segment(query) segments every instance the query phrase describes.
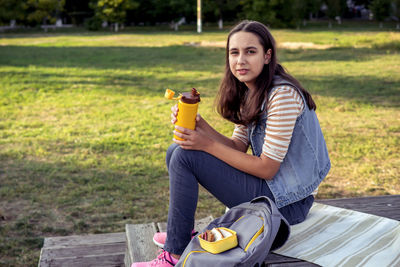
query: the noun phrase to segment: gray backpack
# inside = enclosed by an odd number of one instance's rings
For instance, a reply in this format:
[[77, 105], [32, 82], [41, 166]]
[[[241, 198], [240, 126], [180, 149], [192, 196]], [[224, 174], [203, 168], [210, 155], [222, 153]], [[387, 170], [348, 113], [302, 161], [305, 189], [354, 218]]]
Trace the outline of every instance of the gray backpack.
[[[289, 225], [285, 218], [279, 212], [274, 202], [267, 197], [262, 196], [256, 198], [249, 202], [243, 203], [232, 208], [222, 216], [214, 220], [200, 233], [193, 238], [186, 248], [176, 266], [182, 267], [227, 266], [243, 266], [247, 267], [254, 266], [261, 266], [270, 251], [279, 248], [285, 243], [289, 236], [290, 230]], [[220, 253], [210, 253], [209, 250], [204, 249], [204, 242], [199, 235], [208, 230], [222, 227], [227, 228], [236, 232], [237, 245]]]

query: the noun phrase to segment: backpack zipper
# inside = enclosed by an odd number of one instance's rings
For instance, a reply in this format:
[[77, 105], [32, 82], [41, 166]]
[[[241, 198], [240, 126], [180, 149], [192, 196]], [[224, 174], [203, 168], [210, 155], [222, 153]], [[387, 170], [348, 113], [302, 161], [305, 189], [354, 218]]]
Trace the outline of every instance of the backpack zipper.
[[[262, 226], [255, 234], [249, 242], [245, 248], [244, 251], [247, 252], [247, 251], [250, 246], [255, 240], [264, 230], [264, 224]], [[263, 218], [259, 216], [260, 219], [264, 222], [264, 219]]]
[[249, 242], [244, 250], [246, 252], [250, 246], [255, 240], [264, 230], [264, 223], [262, 226], [252, 238]]
[[184, 267], [187, 260], [189, 256], [193, 253], [209, 253], [206, 251], [192, 251], [189, 253], [188, 254], [185, 258], [184, 263], [183, 261], [182, 267]]

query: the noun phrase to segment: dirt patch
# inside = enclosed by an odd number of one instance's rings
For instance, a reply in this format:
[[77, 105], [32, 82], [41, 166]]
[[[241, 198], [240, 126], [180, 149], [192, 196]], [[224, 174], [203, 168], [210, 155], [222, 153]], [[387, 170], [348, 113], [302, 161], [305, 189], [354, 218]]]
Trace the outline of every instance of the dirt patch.
[[[294, 49], [292, 50], [299, 49], [328, 49], [334, 46], [330, 45], [327, 45], [317, 44], [310, 42], [284, 42], [282, 43], [278, 43], [278, 47], [280, 48], [287, 49]], [[192, 46], [199, 47], [197, 46], [206, 47], [214, 47], [225, 48], [226, 42], [224, 41], [218, 41], [214, 42], [206, 41], [203, 41], [199, 42], [187, 42], [183, 43], [183, 45], [188, 46]]]
[[311, 42], [285, 42], [278, 44], [278, 47], [286, 49], [326, 49], [333, 47], [332, 45], [327, 45], [315, 44]]
[[184, 42], [183, 45], [186, 46], [191, 46], [200, 47], [198, 46], [205, 47], [214, 47], [225, 48], [226, 42], [224, 41], [218, 41], [214, 42], [206, 41], [202, 41], [200, 42]]
[[4, 221], [15, 221], [20, 215], [25, 213], [26, 211], [30, 209], [30, 201], [23, 200], [20, 200], [16, 201], [12, 201], [14, 202], [8, 201], [4, 201], [0, 202], [0, 212], [1, 220]]

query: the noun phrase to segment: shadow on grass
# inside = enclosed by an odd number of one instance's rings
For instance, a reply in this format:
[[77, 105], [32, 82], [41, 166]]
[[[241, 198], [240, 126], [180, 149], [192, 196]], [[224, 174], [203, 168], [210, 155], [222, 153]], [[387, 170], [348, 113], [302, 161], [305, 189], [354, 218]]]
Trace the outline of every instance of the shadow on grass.
[[153, 47], [49, 47], [27, 46], [2, 46], [0, 49], [0, 65], [5, 66], [25, 67], [30, 66], [50, 67], [81, 68], [113, 70], [118, 69], [128, 70], [133, 69], [143, 69], [156, 67], [161, 68], [167, 68], [174, 72], [181, 71], [221, 71], [221, 67], [224, 62], [224, 48], [212, 48], [181, 46]]
[[[103, 91], [144, 96], [158, 95], [164, 91], [166, 87], [174, 88], [195, 87], [197, 83], [204, 87], [216, 89], [221, 77], [209, 77], [216, 73], [222, 73], [224, 64], [224, 50], [220, 48], [209, 48], [178, 46], [151, 48], [147, 47], [41, 47], [5, 46], [0, 48], [0, 67], [16, 67], [21, 69], [1, 70], [2, 76], [9, 76], [8, 80], [14, 79], [16, 84], [21, 83], [20, 88], [31, 90], [49, 90], [54, 91], [68, 89], [75, 85], [92, 86]], [[203, 97], [212, 94], [212, 92], [206, 92], [202, 91]], [[38, 67], [48, 68], [50, 69], [37, 69]]]
[[[99, 80], [97, 75], [72, 75], [56, 73], [35, 72], [22, 71], [6, 71], [0, 72], [4, 75], [11, 76], [24, 76], [29, 77], [29, 82], [22, 79], [14, 81], [14, 85], [21, 83], [18, 87], [22, 91], [30, 91], [34, 93], [39, 91], [52, 92], [56, 93], [65, 90], [85, 90], [89, 88], [96, 91], [103, 91], [108, 94], [116, 94], [142, 96], [162, 96], [166, 87], [172, 88], [193, 87], [197, 84], [208, 89], [201, 91], [204, 97], [212, 96], [216, 95], [218, 84], [221, 79], [217, 78], [198, 77], [193, 80], [181, 81], [176, 76], [172, 74], [168, 77], [158, 78], [154, 75], [150, 74], [146, 75], [121, 75], [117, 73], [113, 73], [103, 74]], [[349, 100], [357, 102], [379, 106], [392, 107], [400, 107], [400, 87], [397, 81], [360, 75], [356, 77], [343, 76], [339, 75], [331, 75], [329, 76], [319, 76], [314, 78], [307, 76], [301, 78], [302, 84], [314, 95], [334, 97], [344, 101]], [[0, 103], [7, 105], [8, 101], [18, 102], [18, 98], [10, 99], [3, 98]], [[60, 86], [54, 86], [55, 79]], [[151, 79], [151, 83], [145, 81]], [[24, 102], [27, 99], [20, 99]], [[77, 86], [82, 89], [76, 89]]]
[[[2, 216], [0, 227], [0, 266], [32, 266], [37, 265], [44, 237], [77, 234], [123, 232], [126, 223], [147, 223], [152, 221], [159, 222], [166, 221], [168, 208], [169, 186], [165, 171], [146, 166], [147, 172], [141, 175], [127, 173], [125, 170], [115, 171], [107, 169], [82, 167], [79, 163], [71, 162], [53, 162], [41, 160], [30, 160], [0, 152], [0, 212]], [[200, 193], [200, 197], [204, 206], [200, 210], [202, 215], [221, 210], [221, 206], [210, 194]]]
[[[14, 200], [28, 201], [31, 207], [25, 207], [27, 212], [32, 212], [36, 209], [45, 210], [49, 207], [72, 212], [78, 210], [86, 212], [86, 216], [97, 213], [121, 213], [134, 220], [143, 219], [143, 211], [130, 212], [129, 206], [135, 201], [141, 202], [158, 190], [156, 186], [161, 176], [166, 178], [166, 172], [151, 165], [150, 161], [142, 167], [153, 172], [145, 173], [142, 169], [132, 173], [121, 170], [114, 170], [103, 167], [85, 166], [77, 160], [68, 160], [66, 156], [63, 162], [57, 162], [21, 159], [6, 153], [1, 153], [1, 190], [0, 194], [2, 207], [5, 201], [12, 205]], [[16, 207], [15, 214], [3, 214], [7, 218], [17, 218], [21, 215]], [[160, 186], [159, 190], [165, 190], [165, 187]]]
[[[1, 72], [3, 76], [13, 79], [15, 84], [22, 83], [17, 87], [23, 90], [47, 90], [51, 91], [70, 90], [77, 86], [84, 89], [89, 86], [95, 90], [104, 90], [110, 93], [132, 94], [140, 96], [160, 96], [167, 87], [193, 87], [196, 83], [206, 88], [203, 96], [212, 96], [216, 93], [224, 65], [224, 49], [220, 48], [175, 46], [163, 47], [47, 47], [25, 46], [5, 46], [0, 48], [0, 65], [5, 67]], [[312, 93], [327, 96], [342, 98], [377, 105], [399, 106], [400, 89], [398, 85], [398, 77], [389, 78], [377, 78], [363, 75], [353, 76], [334, 75], [324, 76], [319, 75], [314, 78], [310, 75], [300, 79]], [[282, 62], [299, 61], [308, 61], [312, 62], [325, 61], [367, 61], [373, 57], [385, 54], [383, 50], [344, 48], [336, 48], [324, 50], [282, 50]], [[19, 70], [6, 70], [6, 67], [23, 67]], [[36, 67], [43, 67], [51, 69], [36, 69]], [[62, 68], [74, 68], [63, 71]]]
[[[166, 88], [171, 88], [179, 90], [200, 86], [204, 88], [201, 92], [203, 97], [208, 97], [216, 94], [220, 78], [211, 78], [204, 75], [189, 74], [189, 77], [185, 77], [173, 71], [165, 71], [161, 77], [152, 71], [138, 74], [134, 71], [127, 74], [122, 74], [117, 71], [113, 72], [87, 74], [85, 72], [81, 74], [77, 71], [71, 74], [55, 72], [43, 70], [37, 71], [30, 71], [25, 68], [20, 70], [0, 71], [0, 74], [4, 77], [11, 77], [13, 86], [18, 86], [16, 90], [36, 92], [59, 92], [65, 90], [88, 90], [103, 91], [109, 94], [128, 94], [138, 96], [162, 96]], [[4, 98], [0, 103], [6, 101]]]
[[314, 79], [308, 77], [304, 77], [301, 79], [304, 86], [308, 88], [313, 95], [318, 95], [323, 96], [334, 97], [340, 100], [348, 100], [377, 106], [394, 107], [400, 107], [400, 87], [398, 81], [389, 80], [386, 78], [379, 79], [374, 77], [360, 75], [356, 77], [352, 77], [336, 75], [331, 75], [329, 76], [319, 76]]
[[372, 59], [378, 56], [387, 55], [387, 50], [391, 50], [392, 53], [394, 49], [395, 50], [400, 50], [400, 43], [395, 41], [379, 45], [379, 49], [365, 48], [343, 47], [332, 48], [320, 50], [316, 49], [310, 49], [304, 50], [300, 49], [294, 50], [286, 49], [278, 51], [279, 55], [279, 59], [283, 62], [291, 62], [295, 61], [304, 62], [312, 62], [335, 61], [341, 61], [358, 62], [367, 61]]
[[[85, 168], [75, 163], [49, 162], [37, 160], [20, 159], [16, 156], [0, 153], [0, 213], [2, 217], [0, 227], [0, 266], [33, 266], [37, 264], [44, 237], [51, 236], [60, 236], [73, 234], [122, 232], [126, 223], [133, 223], [146, 222], [165, 217], [168, 203], [168, 178], [162, 179], [149, 176], [131, 175], [121, 171], [103, 170], [99, 168]], [[157, 194], [157, 199], [151, 198], [152, 194]], [[154, 172], [161, 173], [153, 168]]]
[[[224, 52], [224, 48], [208, 47], [175, 46], [155, 47], [51, 47], [29, 46], [2, 46], [0, 49], [0, 65], [5, 66], [25, 67], [30, 66], [53, 67], [79, 68], [100, 69], [123, 69], [123, 70], [152, 68], [156, 67], [169, 69], [174, 72], [181, 71], [199, 71], [220, 72], [223, 70], [225, 57]], [[334, 48], [322, 50], [315, 50], [311, 49], [303, 50], [290, 50], [284, 49], [280, 50], [280, 58], [281, 62], [300, 61], [365, 61], [369, 60], [374, 56], [386, 55], [385, 49], [396, 45], [389, 43], [382, 44], [383, 49], [353, 48]]]

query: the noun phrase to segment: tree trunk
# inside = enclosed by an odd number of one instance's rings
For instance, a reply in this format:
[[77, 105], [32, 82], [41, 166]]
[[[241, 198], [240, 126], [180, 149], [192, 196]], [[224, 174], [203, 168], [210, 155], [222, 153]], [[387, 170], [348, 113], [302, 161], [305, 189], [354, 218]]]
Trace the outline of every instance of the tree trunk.
[[221, 17], [218, 21], [218, 26], [221, 31], [223, 28], [223, 20]]
[[396, 25], [396, 29], [399, 30], [400, 30], [400, 23], [397, 23]]
[[379, 22], [379, 28], [382, 29], [383, 27], [383, 22]]
[[114, 29], [116, 33], [117, 32], [119, 31], [119, 24], [117, 21], [114, 25]]
[[332, 23], [330, 19], [328, 26], [329, 29], [333, 28], [332, 27]]

